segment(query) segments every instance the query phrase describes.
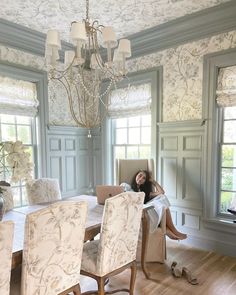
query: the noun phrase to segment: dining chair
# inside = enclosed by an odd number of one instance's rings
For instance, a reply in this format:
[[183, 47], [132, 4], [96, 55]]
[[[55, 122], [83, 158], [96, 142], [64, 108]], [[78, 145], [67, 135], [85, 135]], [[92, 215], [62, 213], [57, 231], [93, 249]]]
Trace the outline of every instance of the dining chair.
[[4, 212], [6, 212], [12, 210], [14, 207], [13, 195], [12, 190], [10, 184], [5, 181], [0, 181], [0, 190], [4, 191], [3, 192], [2, 195], [4, 202]]
[[[158, 227], [146, 233], [147, 241], [147, 247], [145, 255], [145, 262], [155, 262], [164, 263], [166, 256], [166, 215], [164, 211], [162, 219]], [[116, 184], [118, 185], [122, 183], [126, 183], [131, 184], [133, 176], [140, 170], [145, 170], [150, 171], [152, 175], [155, 180], [154, 162], [153, 159], [116, 159]], [[142, 228], [140, 231], [138, 246], [137, 251], [137, 261], [141, 261], [142, 247]], [[147, 214], [143, 217], [151, 219], [148, 217], [153, 214], [150, 209]], [[150, 223], [150, 220], [146, 221]]]
[[53, 204], [47, 207], [29, 214], [26, 217], [22, 268], [21, 281], [21, 288], [17, 287], [16, 282], [12, 289], [12, 294], [29, 295], [37, 294], [38, 295], [63, 295], [72, 292], [76, 295], [80, 295], [80, 284], [79, 286], [81, 261], [85, 229], [85, 225], [87, 214], [87, 203], [84, 201], [79, 202], [71, 201], [61, 201]]
[[[137, 193], [133, 192], [125, 192], [106, 200], [103, 213], [103, 218], [101, 228], [100, 239], [85, 243], [83, 251], [81, 269], [81, 274], [87, 276], [94, 278], [97, 282], [99, 295], [104, 295], [105, 294], [104, 286], [106, 279], [119, 273], [130, 267], [131, 269], [130, 289], [117, 289], [113, 292], [125, 291], [132, 295], [134, 294], [134, 287], [136, 275], [136, 254], [140, 224], [141, 220], [144, 197], [144, 193], [142, 192]], [[83, 294], [90, 294], [95, 291], [84, 292]]]
[[3, 295], [9, 295], [10, 289], [10, 275], [11, 271], [12, 253], [13, 238], [14, 230], [14, 223], [11, 221], [7, 221], [3, 222], [0, 222], [0, 261], [1, 259], [0, 266], [0, 294]]
[[61, 199], [61, 193], [58, 179], [48, 178], [39, 178], [41, 179], [37, 179], [33, 180], [26, 184], [26, 188], [29, 204], [31, 205], [48, 202], [56, 201]]

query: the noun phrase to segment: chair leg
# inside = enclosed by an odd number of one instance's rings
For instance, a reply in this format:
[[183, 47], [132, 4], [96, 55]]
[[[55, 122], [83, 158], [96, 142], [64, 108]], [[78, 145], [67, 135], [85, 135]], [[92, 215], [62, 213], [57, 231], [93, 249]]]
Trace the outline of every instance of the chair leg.
[[134, 295], [134, 288], [136, 276], [137, 270], [137, 266], [136, 261], [134, 261], [131, 266], [131, 271], [130, 286], [130, 290], [129, 294], [132, 295]]
[[105, 283], [105, 279], [101, 277], [97, 277], [99, 278], [96, 278], [98, 286], [98, 295], [105, 295], [105, 287], [104, 289]]
[[74, 288], [73, 293], [75, 295], [81, 295], [81, 289], [79, 284]]

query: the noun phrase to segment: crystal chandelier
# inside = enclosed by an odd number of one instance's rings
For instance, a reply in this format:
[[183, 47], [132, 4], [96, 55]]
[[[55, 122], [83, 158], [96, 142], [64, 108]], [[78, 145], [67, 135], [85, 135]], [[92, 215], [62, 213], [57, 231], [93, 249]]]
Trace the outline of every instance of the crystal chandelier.
[[[106, 114], [110, 103], [109, 94], [112, 89], [116, 88], [116, 83], [125, 78], [127, 74], [126, 65], [126, 59], [131, 56], [131, 47], [129, 39], [120, 39], [118, 47], [116, 48], [118, 42], [112, 27], [100, 25], [97, 20], [91, 21], [89, 17], [89, 0], [86, 0], [86, 18], [81, 21], [74, 21], [71, 23], [70, 36], [71, 40], [74, 45], [74, 50], [65, 51], [64, 64], [59, 63], [59, 51], [62, 47], [58, 30], [49, 30], [47, 34], [45, 49], [45, 54], [47, 65], [49, 81], [59, 82], [64, 87], [69, 103], [70, 112], [77, 126], [89, 129], [100, 126], [102, 121]], [[104, 80], [107, 82], [102, 85], [106, 85], [105, 89], [101, 85]], [[101, 50], [101, 47], [106, 48], [106, 50]]]

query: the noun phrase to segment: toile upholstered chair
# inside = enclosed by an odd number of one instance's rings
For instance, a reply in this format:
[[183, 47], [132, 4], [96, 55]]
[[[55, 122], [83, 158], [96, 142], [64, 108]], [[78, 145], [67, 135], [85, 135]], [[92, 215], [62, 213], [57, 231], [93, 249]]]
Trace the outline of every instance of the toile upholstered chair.
[[[145, 262], [158, 262], [163, 263], [166, 258], [166, 236], [165, 238], [166, 230], [166, 214], [163, 215], [161, 222], [158, 228], [147, 233], [147, 247], [145, 255]], [[153, 159], [118, 159], [116, 163], [116, 184], [118, 185], [122, 183], [126, 183], [131, 184], [132, 178], [138, 170], [146, 170], [152, 173], [153, 178], [155, 178], [154, 171], [154, 163]], [[140, 230], [139, 241], [137, 251], [137, 261], [141, 261], [142, 239], [142, 234]], [[147, 217], [153, 213], [149, 209]]]
[[9, 295], [10, 289], [10, 276], [11, 272], [12, 254], [13, 235], [14, 233], [14, 226], [13, 222], [9, 221], [4, 221], [6, 222], [0, 222], [0, 261], [1, 259], [0, 266], [0, 294], [3, 295]]
[[[119, 273], [128, 268], [131, 268], [130, 289], [121, 289], [118, 291], [125, 291], [132, 295], [134, 294], [134, 288], [136, 273], [136, 252], [144, 199], [144, 193], [142, 192], [137, 193], [133, 192], [125, 192], [106, 200], [103, 213], [103, 219], [101, 228], [100, 239], [88, 242], [84, 245], [81, 268], [81, 274], [87, 276], [94, 278], [97, 282], [98, 286], [98, 295], [105, 295], [104, 284], [105, 280], [110, 277]], [[90, 293], [89, 291], [84, 294]]]
[[29, 204], [31, 205], [48, 202], [56, 201], [61, 199], [61, 195], [59, 183], [58, 179], [48, 178], [39, 178], [41, 179], [36, 179], [26, 184], [26, 188]]
[[19, 294], [22, 295], [31, 295], [35, 294], [40, 295], [63, 295], [73, 291], [75, 295], [80, 295], [80, 287], [79, 283], [80, 277], [80, 269], [84, 238], [87, 213], [87, 203], [84, 201], [77, 202], [73, 201], [65, 201], [55, 203], [46, 208], [31, 213], [26, 216], [25, 234], [23, 254], [21, 281], [21, 288], [17, 287], [16, 280], [12, 282], [11, 290], [13, 295]]
[[3, 191], [2, 196], [4, 200], [4, 212], [6, 212], [12, 210], [14, 206], [13, 195], [10, 184], [4, 181], [0, 181], [0, 188]]

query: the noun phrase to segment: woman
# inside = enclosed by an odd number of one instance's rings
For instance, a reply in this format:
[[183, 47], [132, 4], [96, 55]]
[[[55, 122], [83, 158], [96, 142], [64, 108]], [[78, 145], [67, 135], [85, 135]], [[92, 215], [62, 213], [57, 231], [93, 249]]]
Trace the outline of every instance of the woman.
[[136, 192], [141, 191], [145, 193], [145, 198], [144, 203], [152, 202], [159, 216], [159, 220], [161, 220], [164, 210], [166, 210], [166, 233], [169, 238], [177, 240], [182, 240], [187, 238], [187, 235], [178, 231], [173, 223], [170, 211], [169, 209], [170, 203], [168, 199], [164, 193], [165, 193], [162, 187], [155, 181], [151, 177], [150, 173], [144, 170], [140, 170], [135, 174], [133, 178], [130, 186], [127, 184], [123, 184], [125, 190], [132, 190]]

